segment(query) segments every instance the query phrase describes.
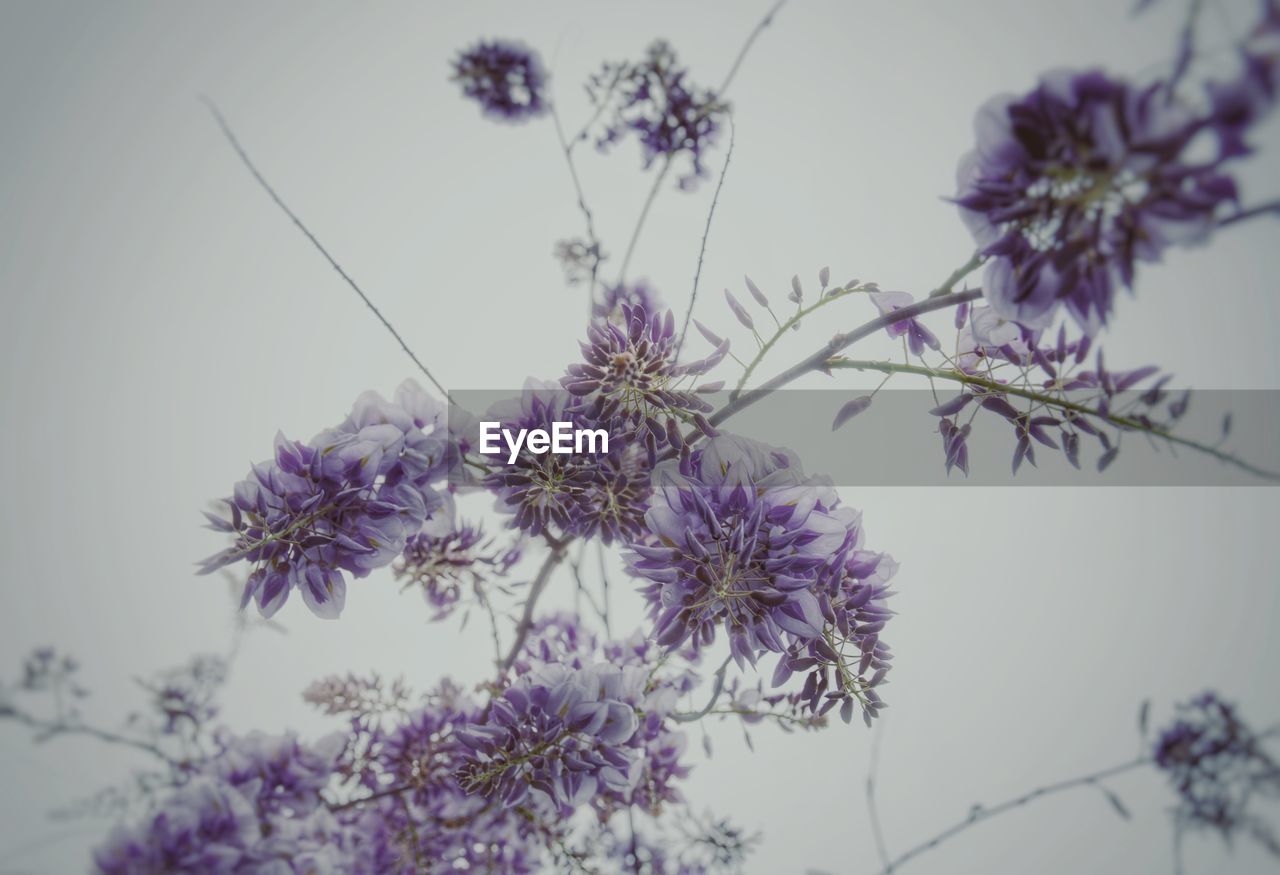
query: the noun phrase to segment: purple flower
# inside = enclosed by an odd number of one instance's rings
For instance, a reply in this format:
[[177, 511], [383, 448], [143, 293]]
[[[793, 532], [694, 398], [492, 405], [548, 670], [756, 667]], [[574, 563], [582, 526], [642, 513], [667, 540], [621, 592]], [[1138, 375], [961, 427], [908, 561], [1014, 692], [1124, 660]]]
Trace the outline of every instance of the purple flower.
[[1258, 736], [1241, 720], [1233, 706], [1225, 702], [1215, 692], [1206, 692], [1177, 707], [1177, 718], [1161, 732], [1154, 746], [1153, 759], [1158, 769], [1164, 773], [1178, 796], [1178, 803], [1173, 812], [1177, 828], [1203, 828], [1215, 830], [1227, 841], [1240, 831], [1258, 840], [1274, 854], [1280, 857], [1280, 844], [1270, 829], [1249, 807], [1256, 796], [1276, 796], [1280, 789], [1280, 768], [1265, 751]]
[[588, 420], [611, 424], [611, 434], [627, 434], [629, 441], [643, 444], [651, 461], [662, 446], [683, 447], [682, 423], [693, 422], [708, 435], [715, 433], [704, 415], [712, 406], [677, 384], [685, 377], [706, 372], [721, 361], [729, 346], [724, 342], [710, 358], [683, 366], [675, 363], [676, 341], [673, 312], [651, 313], [641, 305], [622, 304], [621, 324], [597, 320], [588, 327], [588, 342], [581, 344], [584, 362], [570, 365], [561, 383], [568, 392], [582, 400], [583, 414]]
[[489, 711], [458, 734], [471, 753], [458, 778], [465, 788], [508, 807], [547, 803], [564, 816], [588, 803], [604, 821], [616, 810], [636, 806], [655, 815], [668, 803], [681, 800], [675, 784], [689, 773], [681, 759], [687, 739], [668, 720], [680, 696], [693, 688], [696, 678], [690, 671], [655, 671], [661, 652], [638, 632], [628, 640], [599, 643], [572, 615], [557, 614], [537, 622], [516, 661], [510, 685], [495, 698]]
[[301, 745], [294, 736], [268, 736], [256, 733], [245, 737], [223, 736], [220, 750], [199, 766], [200, 772], [166, 796], [146, 818], [132, 827], [119, 826], [94, 853], [95, 872], [105, 875], [168, 875], [175, 872], [202, 875], [265, 873], [284, 875], [338, 875], [352, 870], [348, 851], [353, 841], [324, 805], [320, 793], [332, 780], [343, 742], [340, 736], [332, 736], [311, 747]]
[[443, 503], [443, 497], [429, 485], [444, 477], [457, 458], [457, 450], [442, 432], [425, 433], [405, 409], [371, 392], [360, 395], [348, 419], [305, 444], [277, 436], [275, 457], [252, 467], [249, 477], [237, 484], [227, 504], [228, 518], [207, 514], [212, 528], [234, 535], [234, 545], [202, 563], [203, 574], [243, 559], [255, 566], [244, 589], [243, 604], [254, 598], [265, 617], [275, 614], [295, 588], [316, 615], [329, 618], [339, 616], [345, 600], [346, 573], [358, 578], [397, 559], [407, 541]]
[[623, 439], [612, 423], [589, 417], [581, 399], [554, 385], [528, 380], [520, 397], [495, 404], [484, 419], [499, 422], [504, 430], [541, 429], [550, 432], [555, 422], [569, 422], [576, 428], [604, 429], [610, 433], [610, 451], [604, 455], [521, 452], [513, 464], [496, 464], [483, 483], [497, 496], [498, 510], [511, 515], [510, 525], [532, 535], [547, 533], [586, 537], [599, 534], [606, 544], [639, 531], [649, 487], [649, 469], [642, 446]]
[[1162, 82], [1141, 89], [1096, 71], [1052, 74], [1024, 97], [996, 97], [978, 113], [976, 149], [961, 163], [957, 202], [983, 253], [989, 257], [984, 292], [998, 316], [1031, 327], [1046, 327], [1061, 303], [1087, 333], [1094, 333], [1109, 317], [1117, 284], [1132, 287], [1136, 260], [1157, 261], [1168, 246], [1202, 241], [1214, 226], [1219, 207], [1236, 199], [1235, 183], [1217, 170], [1221, 161], [1198, 162], [1187, 155], [1191, 141], [1206, 123], [1169, 99]]
[[[890, 325], [886, 330], [890, 337], [906, 336], [909, 349], [911, 354], [918, 357], [922, 356], [926, 347], [935, 351], [940, 350], [940, 342], [933, 332], [916, 319], [907, 319]], [[915, 302], [913, 296], [908, 292], [870, 292], [869, 296], [881, 315], [886, 316]]]
[[629, 133], [635, 133], [641, 145], [646, 169], [660, 158], [670, 161], [681, 155], [688, 156], [692, 171], [680, 179], [681, 187], [688, 188], [707, 172], [703, 163], [704, 153], [713, 144], [720, 127], [720, 120], [727, 107], [713, 91], [695, 86], [687, 78], [687, 70], [679, 66], [676, 53], [669, 43], [659, 40], [649, 46], [644, 60], [638, 63], [607, 64], [588, 83], [588, 93], [598, 106], [616, 106], [615, 116], [596, 143], [603, 150]]
[[626, 325], [623, 306], [640, 307], [647, 313], [659, 313], [665, 310], [661, 297], [655, 289], [644, 280], [631, 283], [627, 283], [610, 286], [604, 289], [599, 300], [592, 303], [592, 318], [608, 321], [622, 325]]
[[480, 526], [463, 522], [454, 524], [451, 515], [440, 515], [443, 525], [437, 526], [434, 519], [426, 525], [420, 533], [409, 538], [401, 558], [394, 567], [395, 576], [402, 581], [405, 588], [412, 586], [420, 588], [426, 603], [437, 611], [432, 619], [439, 620], [449, 616], [468, 591], [483, 599], [487, 583], [495, 578], [503, 577], [520, 558], [521, 550], [518, 543], [503, 547], [497, 546], [492, 537], [487, 537]]
[[776, 680], [780, 684], [793, 672], [814, 670], [804, 692], [812, 710], [827, 710], [848, 697], [858, 698], [869, 713], [881, 706], [873, 688], [888, 669], [889, 653], [878, 637], [891, 612], [883, 606], [893, 561], [863, 550], [860, 514], [841, 505], [834, 489], [824, 480], [805, 476], [793, 454], [739, 437], [722, 434], [680, 461], [661, 464], [655, 472], [658, 484], [646, 520], [651, 540], [632, 545], [626, 560], [632, 573], [649, 581], [644, 590], [654, 622], [653, 638], [668, 649], [690, 642], [698, 647], [712, 643], [719, 628], [728, 635], [730, 651], [741, 665], [768, 651], [784, 655]]
[[485, 115], [498, 120], [522, 122], [545, 112], [549, 104], [545, 92], [548, 76], [537, 54], [519, 42], [507, 40], [481, 41], [452, 61], [453, 72], [452, 79], [460, 83], [464, 96], [479, 103]]

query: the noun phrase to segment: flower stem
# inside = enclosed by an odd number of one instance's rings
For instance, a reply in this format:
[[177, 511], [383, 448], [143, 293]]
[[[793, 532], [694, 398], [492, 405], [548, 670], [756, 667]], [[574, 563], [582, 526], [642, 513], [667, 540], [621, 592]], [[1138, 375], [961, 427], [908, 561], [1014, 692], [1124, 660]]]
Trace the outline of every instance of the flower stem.
[[800, 308], [789, 318], [780, 324], [775, 332], [767, 341], [763, 341], [756, 355], [745, 367], [744, 372], [728, 398], [731, 402], [737, 398], [753, 372], [779, 339], [803, 319], [820, 308], [833, 301], [853, 293], [867, 290], [862, 286], [835, 289], [806, 308]]
[[1124, 430], [1139, 431], [1174, 444], [1200, 452], [1259, 477], [1270, 480], [1280, 480], [1280, 474], [1254, 465], [1211, 445], [1180, 436], [1164, 429], [1155, 428], [1136, 419], [1106, 412], [1056, 396], [953, 369], [936, 369], [923, 366], [882, 361], [866, 361], [837, 358], [827, 361], [826, 366], [831, 369], [849, 369], [893, 374], [897, 373], [918, 375], [931, 379], [941, 379], [981, 389], [985, 392], [1015, 396], [1061, 410], [1092, 417]]

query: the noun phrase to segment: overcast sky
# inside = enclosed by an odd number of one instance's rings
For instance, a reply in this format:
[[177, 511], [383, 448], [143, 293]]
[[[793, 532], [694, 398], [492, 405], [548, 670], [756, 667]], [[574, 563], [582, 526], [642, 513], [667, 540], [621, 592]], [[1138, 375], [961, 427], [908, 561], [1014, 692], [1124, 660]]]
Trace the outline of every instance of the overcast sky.
[[[110, 725], [141, 701], [131, 678], [227, 643], [232, 608], [218, 580], [193, 576], [193, 563], [221, 547], [198, 513], [269, 452], [276, 429], [302, 439], [341, 419], [360, 390], [392, 391], [412, 365], [242, 169], [196, 98], [216, 98], [263, 170], [450, 388], [511, 389], [528, 376], [555, 377], [577, 353], [585, 306], [550, 256], [556, 240], [581, 233], [581, 219], [549, 122], [510, 127], [485, 121], [446, 78], [451, 54], [480, 36], [519, 37], [542, 52], [570, 128], [589, 113], [579, 83], [605, 58], [636, 57], [654, 36], [670, 38], [700, 83], [720, 82], [765, 2], [582, 3], [7, 3], [0, 12], [0, 348], [3, 370], [0, 670], [11, 676], [30, 647], [52, 642], [82, 657], [97, 716]], [[1138, 703], [1149, 697], [1160, 720], [1176, 701], [1210, 685], [1235, 698], [1258, 725], [1280, 721], [1276, 684], [1280, 493], [1273, 489], [991, 489], [845, 488], [844, 501], [863, 510], [870, 544], [900, 560], [898, 615], [885, 633], [898, 655], [882, 737], [880, 809], [890, 850], [901, 851], [984, 803], [1133, 756]], [[1136, 21], [1124, 2], [1032, 0], [879, 3], [793, 0], [756, 45], [732, 86], [737, 140], [706, 256], [701, 319], [730, 329], [719, 291], [749, 274], [780, 299], [793, 273], [814, 278], [819, 268], [924, 294], [968, 257], [972, 240], [947, 203], [976, 108], [995, 92], [1026, 89], [1045, 68], [1096, 65], [1132, 74], [1168, 63], [1183, 3], [1167, 0]], [[1113, 367], [1161, 363], [1193, 388], [1280, 388], [1277, 225], [1257, 221], [1142, 272], [1136, 299], [1123, 299], [1105, 341]], [[750, 873], [875, 871], [863, 787], [872, 735], [860, 726], [795, 737], [760, 728], [751, 754], [734, 726], [712, 725], [714, 760], [695, 745], [689, 799], [765, 834]], [[300, 702], [300, 688], [326, 672], [375, 669], [427, 687], [445, 673], [470, 683], [488, 674], [489, 642], [480, 629], [430, 623], [421, 601], [380, 573], [353, 585], [340, 622], [314, 620], [296, 599], [279, 616], [289, 634], [260, 633], [246, 642], [226, 696], [229, 726], [317, 734], [333, 727]], [[1094, 792], [1061, 795], [976, 829], [904, 872], [1169, 872], [1168, 795], [1156, 775], [1141, 772], [1113, 784], [1135, 815], [1126, 823]], [[80, 872], [106, 822], [51, 823], [47, 812], [121, 779], [138, 763], [129, 754], [67, 739], [32, 748], [23, 732], [0, 725], [0, 873]], [[714, 185], [661, 191], [632, 268], [683, 309]], [[582, 178], [607, 249], [619, 256], [650, 184], [632, 142], [603, 157], [582, 151]], [[1212, 838], [1187, 843], [1188, 872], [1250, 873], [1272, 864], [1245, 843], [1231, 856]], [[1246, 202], [1280, 195], [1280, 128], [1259, 132], [1264, 153], [1241, 172]], [[776, 367], [873, 314], [853, 303], [784, 343]], [[1213, 3], [1205, 24], [1216, 39], [1252, 15], [1251, 3]], [[616, 610], [639, 624], [641, 601], [615, 578]], [[850, 432], [849, 453], [877, 452]]]

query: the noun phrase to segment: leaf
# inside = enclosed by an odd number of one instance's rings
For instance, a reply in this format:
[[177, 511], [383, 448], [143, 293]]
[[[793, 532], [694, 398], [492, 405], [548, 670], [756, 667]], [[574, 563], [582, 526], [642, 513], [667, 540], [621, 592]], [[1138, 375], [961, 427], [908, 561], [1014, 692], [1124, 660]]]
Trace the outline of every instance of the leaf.
[[767, 308], [770, 306], [767, 298], [750, 278], [751, 277], [743, 275], [748, 290], [751, 295], [760, 306]]
[[871, 404], [872, 399], [868, 394], [853, 399], [843, 405], [835, 416], [832, 426], [832, 431], [839, 429], [848, 421], [866, 410]]

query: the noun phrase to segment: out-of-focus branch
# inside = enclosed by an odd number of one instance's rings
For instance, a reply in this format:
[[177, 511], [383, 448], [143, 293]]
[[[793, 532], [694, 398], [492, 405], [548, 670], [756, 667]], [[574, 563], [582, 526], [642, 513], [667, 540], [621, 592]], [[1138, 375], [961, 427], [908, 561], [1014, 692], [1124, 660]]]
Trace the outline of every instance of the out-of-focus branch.
[[890, 875], [905, 863], [919, 855], [935, 848], [956, 835], [970, 828], [1008, 811], [1024, 806], [1038, 799], [1082, 786], [1098, 786], [1101, 781], [1145, 766], [1151, 762], [1146, 756], [1078, 777], [1043, 786], [1025, 794], [991, 807], [975, 806], [966, 818], [893, 859], [881, 870], [883, 875]]

